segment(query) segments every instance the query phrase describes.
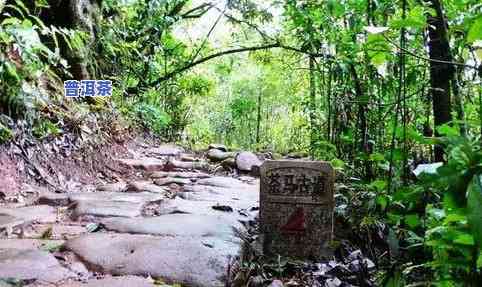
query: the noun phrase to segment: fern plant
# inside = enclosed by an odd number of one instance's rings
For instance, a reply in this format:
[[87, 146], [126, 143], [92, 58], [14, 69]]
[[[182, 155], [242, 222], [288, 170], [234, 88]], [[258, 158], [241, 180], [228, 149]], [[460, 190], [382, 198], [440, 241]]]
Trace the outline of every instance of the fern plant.
[[[81, 33], [76, 31], [52, 26], [48, 27], [32, 12], [25, 5], [22, 1], [17, 0], [12, 4], [5, 4], [0, 10], [0, 111], [14, 117], [19, 117], [32, 114], [37, 106], [48, 101], [47, 91], [41, 88], [41, 82], [50, 79], [60, 82], [55, 69], [68, 74], [67, 68], [69, 64], [60, 56], [59, 41], [60, 36], [70, 49], [77, 49], [83, 45], [83, 37]], [[35, 1], [35, 6], [33, 10], [37, 11], [44, 6], [44, 1]], [[48, 46], [43, 42], [49, 42]]]
[[438, 205], [429, 205], [427, 211], [428, 215], [428, 229], [426, 233], [426, 245], [432, 250], [433, 260], [429, 264], [434, 271], [438, 286], [478, 286], [482, 280], [482, 188], [481, 180], [482, 170], [482, 152], [477, 138], [471, 140], [461, 137], [450, 137], [447, 141], [450, 150], [447, 164], [439, 168], [435, 177], [434, 186], [443, 192], [443, 201]]

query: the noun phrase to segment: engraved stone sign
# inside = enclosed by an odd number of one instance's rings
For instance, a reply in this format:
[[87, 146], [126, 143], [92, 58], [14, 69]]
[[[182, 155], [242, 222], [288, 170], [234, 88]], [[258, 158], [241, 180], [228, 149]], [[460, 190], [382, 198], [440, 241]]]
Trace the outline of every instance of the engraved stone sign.
[[330, 164], [325, 162], [313, 161], [275, 160], [277, 161], [267, 161], [261, 166], [260, 205], [260, 225], [263, 236], [263, 247], [265, 254], [277, 254], [295, 258], [318, 259], [331, 255], [329, 245], [333, 235], [333, 217], [334, 199], [333, 195], [334, 183], [334, 171]]

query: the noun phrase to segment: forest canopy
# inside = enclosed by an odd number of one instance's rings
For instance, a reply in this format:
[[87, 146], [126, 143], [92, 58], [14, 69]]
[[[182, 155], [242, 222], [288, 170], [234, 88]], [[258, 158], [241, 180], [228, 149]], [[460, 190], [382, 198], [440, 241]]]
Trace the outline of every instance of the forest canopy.
[[[436, 282], [437, 286], [475, 286], [482, 281], [482, 177], [482, 85], [482, 3], [477, 0], [271, 0], [0, 0], [0, 143], [14, 139], [11, 122], [23, 122], [26, 132], [41, 140], [51, 139], [68, 130], [82, 135], [83, 125], [92, 115], [107, 123], [120, 122], [123, 127], [196, 149], [215, 142], [223, 143], [231, 148], [270, 153], [275, 159], [287, 155], [330, 161], [350, 187], [339, 192], [337, 211], [360, 235], [358, 243], [380, 260], [380, 286], [422, 286], [416, 283]], [[63, 93], [63, 80], [106, 79], [113, 82], [113, 97], [66, 99]], [[418, 164], [443, 163], [436, 173], [417, 177], [412, 173]], [[385, 231], [387, 256], [377, 253], [377, 244], [370, 234]]]

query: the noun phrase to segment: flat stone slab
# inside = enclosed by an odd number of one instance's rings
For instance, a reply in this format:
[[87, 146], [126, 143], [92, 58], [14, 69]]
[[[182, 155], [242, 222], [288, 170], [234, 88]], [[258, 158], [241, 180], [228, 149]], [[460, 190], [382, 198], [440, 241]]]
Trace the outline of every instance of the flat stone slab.
[[[164, 197], [163, 194], [157, 194], [149, 192], [138, 192], [134, 193], [120, 192], [116, 192], [101, 191], [97, 192], [91, 192], [69, 193], [47, 193], [43, 194], [39, 197], [38, 202], [55, 206], [59, 205], [66, 206], [73, 202], [88, 201], [113, 201], [130, 202], [137, 203], [141, 202], [145, 203], [162, 201]], [[151, 184], [158, 188], [162, 188], [153, 184]], [[2, 213], [0, 210], [0, 214]]]
[[169, 282], [174, 282], [189, 286], [224, 286], [223, 280], [228, 262], [228, 251], [220, 248], [212, 248], [201, 242], [194, 241], [188, 237], [156, 237], [145, 235], [95, 233], [82, 236], [67, 242], [65, 246], [76, 254], [90, 266], [97, 266], [99, 271], [115, 275], [126, 275], [149, 276], [156, 278], [161, 278]]
[[24, 224], [32, 222], [47, 223], [55, 222], [57, 219], [57, 213], [55, 208], [50, 206], [44, 205], [39, 205], [35, 206], [31, 206], [11, 208], [0, 208], [0, 229], [7, 228], [12, 228]]
[[175, 172], [155, 171], [157, 172], [152, 172], [149, 176], [149, 177], [154, 178], [167, 178], [165, 177], [174, 178], [209, 178], [212, 176], [210, 175], [205, 173], [199, 172]]
[[154, 283], [150, 280], [146, 278], [131, 276], [123, 276], [119, 277], [113, 277], [96, 280], [90, 280], [84, 284], [80, 283], [76, 284], [68, 285], [70, 287], [155, 287]]
[[122, 164], [135, 168], [142, 169], [148, 171], [153, 171], [160, 170], [164, 169], [165, 161], [155, 158], [145, 157], [147, 158], [131, 159], [118, 159], [118, 161]]
[[97, 188], [98, 191], [117, 192], [122, 192], [126, 190], [127, 188], [127, 184], [124, 182], [117, 182], [115, 183], [111, 183], [98, 185]]
[[121, 202], [142, 203], [155, 202], [162, 201], [165, 197], [161, 194], [146, 192], [129, 193], [125, 192], [95, 192], [93, 193], [75, 193], [67, 194], [68, 198], [73, 202], [88, 201], [116, 201]]
[[64, 280], [70, 277], [76, 277], [73, 273], [67, 269], [61, 266], [54, 256], [47, 252], [33, 249], [32, 250], [12, 249], [2, 249], [0, 252], [0, 278], [11, 278], [23, 280], [30, 280], [34, 279], [48, 283], [52, 283]]
[[110, 218], [102, 220], [102, 224], [109, 230], [124, 233], [145, 234], [169, 236], [187, 236], [210, 237], [217, 237], [230, 240], [232, 236], [232, 226], [239, 227], [240, 224], [233, 220], [214, 215], [209, 216], [186, 214], [169, 214], [157, 217], [143, 218]]
[[99, 217], [119, 216], [124, 217], [134, 217], [142, 215], [142, 206], [145, 205], [141, 202], [113, 201], [79, 201], [76, 206], [73, 214], [74, 218], [78, 218], [82, 216], [89, 215]]
[[45, 250], [55, 246], [60, 246], [65, 242], [61, 240], [51, 240], [31, 239], [0, 239], [0, 250], [4, 249], [8, 249], [27, 250], [40, 249]]
[[163, 144], [165, 145], [161, 145], [158, 147], [151, 148], [147, 150], [148, 155], [149, 154], [161, 156], [175, 156], [179, 155], [184, 152], [184, 148], [175, 145], [169, 144]]
[[167, 189], [148, 181], [133, 181], [128, 184], [127, 189], [129, 191], [133, 191], [140, 192], [144, 191], [154, 193], [165, 194], [167, 191]]
[[150, 203], [163, 201], [164, 195], [159, 193], [143, 192], [130, 193], [126, 192], [93, 192], [91, 193], [78, 193], [64, 194], [70, 200], [68, 201], [76, 203], [73, 214], [73, 217], [77, 219], [82, 216], [109, 217], [109, 216], [132, 217], [141, 216], [143, 206]]
[[238, 187], [244, 184], [244, 183], [234, 178], [228, 177], [224, 177], [216, 176], [218, 177], [213, 177], [209, 178], [201, 179], [197, 181], [197, 184], [202, 185], [218, 187], [229, 188]]
[[154, 182], [156, 185], [163, 186], [172, 184], [185, 185], [190, 184], [193, 182], [189, 179], [185, 178], [175, 178], [165, 177], [167, 178], [163, 178], [155, 179]]

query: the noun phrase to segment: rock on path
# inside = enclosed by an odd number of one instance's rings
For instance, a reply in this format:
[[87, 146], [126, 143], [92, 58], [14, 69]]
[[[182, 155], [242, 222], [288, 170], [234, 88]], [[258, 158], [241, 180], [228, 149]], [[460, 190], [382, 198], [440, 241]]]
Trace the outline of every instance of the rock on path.
[[[247, 176], [240, 179], [216, 176], [203, 172], [205, 164], [201, 162], [182, 162], [177, 159], [186, 158], [196, 159], [195, 155], [186, 154], [183, 149], [172, 145], [164, 145], [133, 152], [137, 157], [129, 159], [118, 159], [122, 163], [138, 170], [138, 178], [123, 178], [115, 183], [99, 183], [95, 192], [72, 192], [64, 193], [40, 192], [35, 205], [20, 207], [0, 207], [0, 278], [9, 277], [33, 282], [31, 286], [143, 287], [154, 286], [150, 277], [190, 286], [223, 286], [228, 261], [240, 251], [240, 239], [235, 236], [233, 228], [241, 229], [245, 221], [252, 220], [258, 213], [251, 208], [258, 206], [258, 180]], [[222, 157], [229, 156], [233, 161], [235, 153], [228, 153], [224, 146], [212, 146], [211, 150]], [[253, 157], [247, 157], [247, 166], [252, 164]], [[96, 278], [95, 274], [101, 274], [106, 278]]]
[[33, 249], [28, 250], [14, 249], [0, 249], [0, 278], [14, 278], [22, 280], [31, 280], [33, 279], [43, 281], [50, 283], [57, 282], [71, 277], [75, 277], [75, 274], [67, 269], [61, 266], [54, 256], [47, 252]]
[[221, 250], [217, 250], [204, 245], [200, 242], [181, 237], [157, 237], [146, 235], [116, 234], [97, 233], [82, 236], [66, 243], [66, 248], [76, 253], [91, 266], [96, 266], [100, 271], [115, 275], [128, 275], [149, 276], [162, 278], [169, 282], [176, 282], [191, 286], [221, 286], [228, 261], [227, 254]]

